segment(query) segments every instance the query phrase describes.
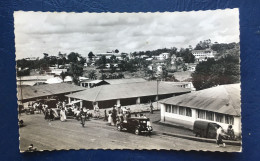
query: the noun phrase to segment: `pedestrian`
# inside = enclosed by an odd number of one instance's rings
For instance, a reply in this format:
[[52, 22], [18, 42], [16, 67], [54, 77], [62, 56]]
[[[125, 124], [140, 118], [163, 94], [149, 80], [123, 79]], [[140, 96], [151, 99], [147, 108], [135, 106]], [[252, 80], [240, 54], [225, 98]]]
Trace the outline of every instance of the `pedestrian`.
[[105, 109], [104, 111], [104, 121], [108, 121], [108, 117]]
[[227, 130], [227, 134], [230, 140], [235, 140], [235, 136], [234, 131], [232, 125], [229, 125]]
[[147, 121], [147, 134], [150, 138], [151, 136], [152, 130], [152, 126], [150, 121]]
[[66, 121], [66, 116], [65, 109], [63, 107], [60, 112], [60, 120], [63, 121], [61, 122]]
[[124, 121], [123, 115], [120, 110], [118, 113], [118, 122], [121, 123]]
[[45, 110], [45, 120], [48, 120], [49, 122], [50, 116], [50, 112], [48, 108], [46, 109]]
[[115, 105], [112, 110], [112, 121], [113, 125], [116, 125], [117, 114], [117, 110], [115, 109]]
[[32, 152], [37, 150], [37, 148], [32, 145], [34, 144], [29, 144], [31, 145], [27, 147], [29, 148], [25, 151], [29, 152]]
[[225, 143], [223, 141], [223, 135], [225, 135], [222, 127], [221, 126], [217, 126], [219, 127], [216, 127], [216, 142], [219, 148], [221, 143], [222, 145], [223, 143], [223, 147], [225, 147]]
[[82, 127], [86, 126], [85, 125], [86, 114], [83, 110], [83, 108], [81, 108], [81, 110], [79, 114], [80, 116]]
[[54, 111], [52, 109], [48, 109], [50, 110], [49, 115], [49, 121], [53, 121], [54, 119]]
[[150, 103], [150, 113], [153, 114], [153, 105], [151, 100]]
[[109, 110], [108, 115], [108, 122], [109, 126], [111, 126], [112, 120], [112, 114], [111, 110]]
[[94, 111], [95, 117], [99, 119], [100, 115], [100, 113], [99, 108], [97, 102], [94, 106]]

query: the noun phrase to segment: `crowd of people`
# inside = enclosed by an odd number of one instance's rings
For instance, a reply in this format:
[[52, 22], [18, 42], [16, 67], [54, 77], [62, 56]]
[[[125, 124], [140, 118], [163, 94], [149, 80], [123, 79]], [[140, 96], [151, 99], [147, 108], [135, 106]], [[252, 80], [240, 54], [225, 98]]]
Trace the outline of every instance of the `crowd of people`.
[[108, 115], [106, 110], [104, 110], [104, 120], [108, 122], [109, 125], [113, 125], [114, 126], [118, 123], [122, 122], [127, 121], [127, 119], [131, 117], [131, 113], [129, 107], [128, 109], [125, 107], [121, 107], [121, 105], [114, 105], [111, 110], [108, 111]]

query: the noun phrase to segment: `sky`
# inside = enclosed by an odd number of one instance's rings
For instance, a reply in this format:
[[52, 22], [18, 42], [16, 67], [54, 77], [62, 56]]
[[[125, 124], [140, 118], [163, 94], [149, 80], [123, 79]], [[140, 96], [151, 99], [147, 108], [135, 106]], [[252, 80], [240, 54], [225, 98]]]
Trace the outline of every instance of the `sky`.
[[225, 10], [215, 10], [201, 11], [183, 12], [127, 13], [82, 13], [50, 12], [28, 12], [18, 11], [14, 13], [16, 59], [31, 57], [38, 57], [42, 58], [44, 53], [57, 56], [59, 52], [64, 53], [76, 52], [86, 57], [91, 50], [94, 54], [101, 53], [118, 49], [119, 51], [128, 53], [136, 51], [143, 51], [174, 47], [181, 48], [185, 48], [191, 45], [195, 47], [198, 42], [209, 39], [213, 42], [224, 43], [239, 42], [239, 13], [238, 9], [227, 9]]

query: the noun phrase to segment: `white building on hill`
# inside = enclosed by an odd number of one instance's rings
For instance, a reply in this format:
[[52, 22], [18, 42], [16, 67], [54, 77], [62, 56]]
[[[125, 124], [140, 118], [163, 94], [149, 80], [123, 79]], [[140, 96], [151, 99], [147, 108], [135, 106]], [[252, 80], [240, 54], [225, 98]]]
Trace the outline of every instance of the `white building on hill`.
[[195, 56], [195, 60], [201, 62], [201, 61], [205, 61], [209, 58], [214, 58], [216, 53], [216, 51], [214, 51], [211, 49], [207, 49], [203, 50], [192, 50], [192, 54]]

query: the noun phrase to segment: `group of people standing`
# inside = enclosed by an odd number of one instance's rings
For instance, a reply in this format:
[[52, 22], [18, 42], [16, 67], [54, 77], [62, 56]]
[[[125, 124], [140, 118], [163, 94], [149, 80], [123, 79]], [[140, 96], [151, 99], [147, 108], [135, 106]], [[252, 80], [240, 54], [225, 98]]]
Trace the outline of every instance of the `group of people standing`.
[[226, 134], [221, 126], [216, 127], [216, 142], [218, 147], [220, 147], [221, 143], [224, 148], [226, 145], [223, 141], [223, 138], [226, 137], [231, 140], [234, 140], [235, 138], [234, 130], [233, 129], [232, 125], [229, 125], [227, 131], [227, 132]]
[[105, 109], [105, 112], [104, 110], [105, 115], [104, 120], [109, 122], [107, 123], [110, 125], [116, 126], [115, 125], [120, 122], [127, 121], [127, 119], [131, 117], [130, 109], [126, 109], [126, 107], [122, 108], [121, 105], [114, 105], [111, 110], [108, 111], [108, 115]]

